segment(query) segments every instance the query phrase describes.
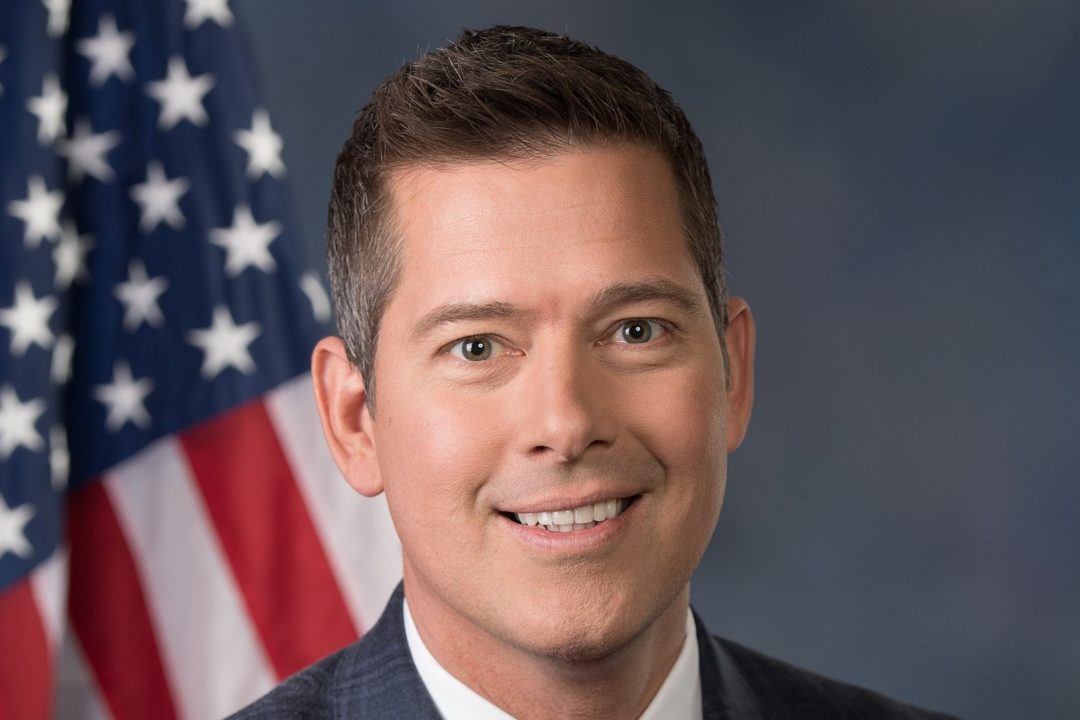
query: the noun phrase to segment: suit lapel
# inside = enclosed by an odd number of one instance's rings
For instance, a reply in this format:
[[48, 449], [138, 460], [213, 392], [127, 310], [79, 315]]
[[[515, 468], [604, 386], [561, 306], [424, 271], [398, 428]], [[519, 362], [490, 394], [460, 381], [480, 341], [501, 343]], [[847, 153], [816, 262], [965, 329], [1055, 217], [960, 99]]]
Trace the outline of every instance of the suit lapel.
[[759, 720], [764, 717], [761, 706], [756, 700], [753, 692], [726, 651], [707, 631], [699, 616], [694, 612], [699, 651], [699, 668], [702, 690], [703, 720]]
[[414, 718], [420, 720], [438, 720], [440, 716], [413, 663], [405, 637], [402, 610], [403, 588], [400, 583], [390, 599], [380, 619], [358, 644], [349, 649], [335, 673], [334, 682], [334, 713], [336, 718]]

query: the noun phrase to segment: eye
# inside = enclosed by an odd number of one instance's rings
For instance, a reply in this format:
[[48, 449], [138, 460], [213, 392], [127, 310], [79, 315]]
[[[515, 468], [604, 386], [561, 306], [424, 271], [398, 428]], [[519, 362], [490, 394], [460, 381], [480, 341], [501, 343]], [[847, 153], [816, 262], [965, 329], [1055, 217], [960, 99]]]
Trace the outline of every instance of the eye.
[[662, 335], [667, 330], [659, 321], [648, 319], [633, 319], [624, 321], [618, 325], [611, 340], [618, 343], [637, 344], [642, 344]]
[[489, 359], [492, 355], [495, 347], [499, 345], [491, 336], [481, 335], [464, 338], [456, 342], [447, 349], [451, 355], [465, 360], [477, 362]]

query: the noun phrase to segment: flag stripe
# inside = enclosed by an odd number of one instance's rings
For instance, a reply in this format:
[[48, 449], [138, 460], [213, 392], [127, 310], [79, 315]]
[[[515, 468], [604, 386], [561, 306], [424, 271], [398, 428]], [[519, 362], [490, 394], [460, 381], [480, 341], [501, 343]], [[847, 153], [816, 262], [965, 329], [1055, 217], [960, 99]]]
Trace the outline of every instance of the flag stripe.
[[64, 614], [67, 589], [67, 553], [61, 549], [56, 552], [45, 562], [31, 573], [30, 577], [32, 593], [42, 620], [50, 652], [54, 653], [58, 652], [62, 642], [65, 622]]
[[233, 571], [244, 594], [251, 615], [279, 677], [288, 676], [315, 660], [353, 641], [358, 635], [264, 406], [261, 401], [245, 404], [180, 434], [180, 438]]
[[326, 448], [312, 394], [310, 375], [305, 375], [287, 382], [267, 395], [266, 407], [323, 545], [347, 602], [356, 626], [366, 630], [380, 614], [401, 576], [401, 552], [384, 497], [364, 498], [354, 491], [342, 477]]
[[39, 612], [28, 580], [22, 580], [0, 594], [0, 720], [32, 720], [49, 717], [49, 684], [51, 668], [49, 647], [45, 627]]
[[68, 533], [70, 560], [69, 617], [112, 714], [118, 720], [136, 720], [149, 717], [166, 719], [175, 717], [173, 697], [160, 661], [157, 642], [132, 554], [104, 486], [100, 483], [93, 483], [72, 494], [69, 502]]
[[247, 611], [179, 444], [170, 438], [157, 442], [132, 459], [120, 465], [106, 476], [105, 486], [128, 539], [145, 589], [148, 608], [161, 645], [162, 663], [174, 691], [178, 716], [195, 719], [223, 717], [272, 688], [276, 679]]
[[107, 708], [90, 670], [75, 633], [65, 632], [60, 652], [54, 690], [56, 720], [114, 720]]

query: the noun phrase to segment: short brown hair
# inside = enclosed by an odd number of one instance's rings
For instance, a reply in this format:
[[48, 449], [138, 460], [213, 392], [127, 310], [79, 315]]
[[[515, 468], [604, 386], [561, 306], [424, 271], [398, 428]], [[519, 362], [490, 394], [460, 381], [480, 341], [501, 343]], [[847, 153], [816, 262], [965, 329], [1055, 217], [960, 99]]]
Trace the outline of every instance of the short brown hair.
[[656, 149], [668, 160], [674, 175], [687, 241], [703, 281], [727, 366], [724, 332], [727, 320], [722, 241], [708, 167], [700, 141], [671, 95], [631, 63], [564, 36], [533, 28], [498, 26], [479, 31], [466, 31], [452, 44], [418, 58], [382, 82], [359, 114], [337, 160], [328, 212], [328, 258], [339, 329], [349, 358], [365, 378], [369, 406], [374, 409], [374, 360], [381, 316], [397, 281], [401, 261], [389, 199], [388, 176], [392, 170], [411, 165], [426, 165], [492, 159], [542, 158], [567, 149], [626, 142]]

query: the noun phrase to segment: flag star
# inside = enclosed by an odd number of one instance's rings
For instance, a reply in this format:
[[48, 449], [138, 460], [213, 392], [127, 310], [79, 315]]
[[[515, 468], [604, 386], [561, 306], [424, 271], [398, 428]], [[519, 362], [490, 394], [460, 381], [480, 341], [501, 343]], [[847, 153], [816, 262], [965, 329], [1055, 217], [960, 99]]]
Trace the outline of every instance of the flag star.
[[69, 177], [76, 182], [88, 174], [103, 182], [107, 182], [113, 180], [113, 172], [104, 155], [121, 143], [121, 135], [116, 129], [98, 134], [93, 133], [89, 120], [82, 118], [77, 121], [72, 136], [66, 140], [61, 140], [58, 146], [58, 152], [68, 160]]
[[26, 199], [10, 201], [8, 205], [8, 212], [25, 223], [24, 241], [27, 247], [36, 248], [42, 239], [57, 239], [61, 233], [59, 214], [64, 201], [64, 195], [61, 190], [49, 191], [42, 177], [34, 175], [28, 179], [28, 194]]
[[42, 0], [49, 14], [47, 28], [48, 35], [51, 37], [58, 37], [64, 34], [68, 30], [69, 18], [70, 0]]
[[320, 322], [328, 322], [331, 316], [331, 307], [329, 299], [322, 283], [314, 272], [307, 272], [300, 278], [300, 285], [302, 290], [307, 297], [311, 305], [313, 314], [316, 320]]
[[163, 323], [164, 318], [157, 299], [168, 288], [168, 281], [162, 276], [148, 278], [144, 264], [139, 260], [132, 260], [129, 264], [128, 282], [116, 284], [113, 293], [124, 304], [125, 314], [123, 324], [126, 331], [133, 332], [144, 322], [156, 328]]
[[280, 156], [283, 146], [282, 137], [272, 130], [268, 113], [262, 109], [256, 109], [253, 115], [251, 130], [240, 129], [233, 134], [234, 141], [248, 153], [247, 175], [252, 179], [256, 179], [267, 173], [275, 177], [281, 177], [286, 170]]
[[33, 549], [25, 534], [25, 527], [35, 514], [35, 510], [31, 504], [27, 503], [14, 508], [9, 507], [1, 494], [0, 497], [0, 559], [9, 552], [25, 559], [32, 555]]
[[205, 379], [212, 379], [219, 375], [224, 369], [231, 366], [245, 374], [249, 374], [255, 370], [255, 364], [248, 350], [248, 346], [261, 332], [260, 326], [256, 321], [237, 326], [234, 321], [228, 308], [223, 305], [217, 305], [213, 311], [212, 325], [207, 329], [190, 331], [187, 336], [190, 343], [199, 347], [204, 353], [203, 364], [200, 372]]
[[68, 101], [67, 95], [60, 86], [57, 76], [52, 72], [44, 76], [42, 87], [42, 95], [38, 97], [32, 97], [27, 100], [27, 107], [39, 120], [37, 139], [40, 144], [47, 145], [65, 133], [65, 125], [64, 118]]
[[49, 448], [49, 460], [52, 484], [53, 489], [58, 492], [63, 491], [68, 485], [70, 466], [70, 457], [67, 442], [66, 430], [60, 425], [54, 425], [50, 431]]
[[71, 378], [72, 359], [75, 346], [73, 338], [67, 334], [62, 334], [57, 339], [53, 351], [50, 372], [50, 377], [55, 384], [62, 385]]
[[203, 98], [215, 84], [215, 80], [210, 73], [195, 77], [191, 76], [182, 58], [175, 56], [169, 59], [166, 79], [148, 83], [147, 93], [161, 103], [161, 111], [158, 124], [160, 129], [169, 130], [182, 120], [187, 119], [197, 126], [207, 124], [208, 116], [202, 102]]
[[131, 79], [135, 73], [129, 58], [130, 51], [136, 40], [132, 31], [118, 32], [115, 20], [111, 15], [103, 15], [99, 20], [97, 36], [79, 40], [76, 45], [78, 52], [88, 58], [92, 65], [89, 77], [93, 85], [102, 86], [113, 74], [123, 81]]
[[269, 244], [281, 233], [281, 225], [275, 221], [259, 224], [255, 222], [248, 206], [239, 204], [234, 210], [234, 219], [231, 227], [213, 229], [209, 232], [211, 242], [224, 248], [226, 252], [225, 272], [230, 277], [235, 277], [248, 267], [255, 267], [267, 273], [275, 270], [276, 264], [269, 250]]
[[134, 185], [130, 192], [132, 197], [140, 206], [141, 211], [140, 228], [144, 233], [152, 231], [159, 223], [164, 222], [174, 229], [178, 229], [184, 225], [185, 219], [178, 205], [180, 198], [190, 187], [190, 182], [181, 176], [171, 180], [167, 179], [161, 163], [157, 161], [150, 161], [147, 170], [147, 179], [145, 183]]
[[0, 390], [0, 459], [7, 460], [18, 447], [24, 447], [32, 451], [40, 450], [44, 442], [42, 437], [35, 428], [36, 423], [47, 407], [43, 399], [35, 398], [23, 404], [11, 385], [4, 385]]
[[51, 296], [35, 297], [29, 283], [19, 282], [15, 288], [14, 304], [6, 308], [0, 309], [0, 323], [11, 330], [11, 352], [17, 356], [22, 356], [31, 344], [36, 344], [46, 350], [53, 345], [54, 337], [49, 328], [49, 321], [57, 306], [57, 300]]
[[134, 380], [127, 362], [117, 361], [114, 366], [113, 383], [95, 386], [92, 392], [95, 398], [107, 407], [106, 427], [109, 431], [116, 432], [129, 422], [141, 429], [146, 429], [151, 423], [151, 418], [144, 405], [145, 398], [152, 392], [154, 384], [150, 377]]
[[227, 27], [233, 23], [233, 16], [228, 6], [228, 0], [186, 0], [187, 6], [184, 19], [185, 26], [190, 29], [196, 28], [209, 18], [223, 27]]
[[85, 282], [88, 278], [85, 260], [87, 254], [94, 244], [90, 235], [79, 235], [75, 226], [71, 221], [65, 220], [62, 226], [61, 238], [53, 250], [53, 259], [56, 267], [55, 282], [57, 289], [62, 291], [68, 289], [73, 281]]

